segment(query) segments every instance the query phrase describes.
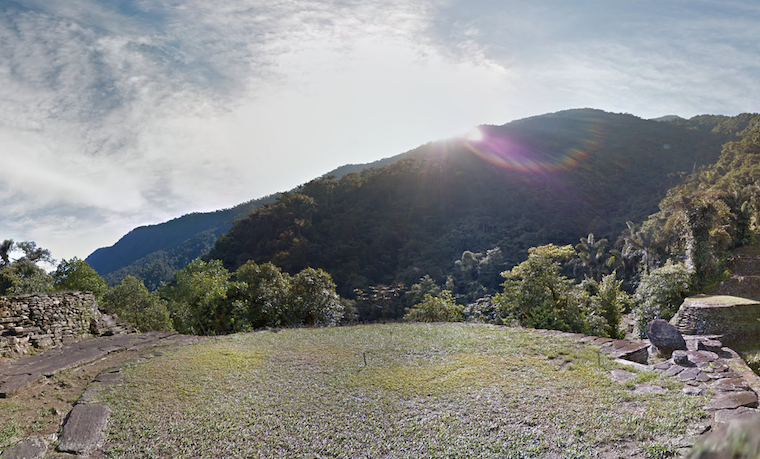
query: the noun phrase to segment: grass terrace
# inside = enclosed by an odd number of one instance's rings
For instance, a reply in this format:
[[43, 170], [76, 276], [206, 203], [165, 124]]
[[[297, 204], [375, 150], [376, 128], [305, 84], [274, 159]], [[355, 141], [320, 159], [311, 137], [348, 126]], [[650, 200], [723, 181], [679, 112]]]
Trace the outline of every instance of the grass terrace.
[[[651, 372], [640, 372], [635, 380], [619, 384], [606, 376], [617, 365], [592, 347], [572, 339], [514, 328], [463, 324], [392, 324], [316, 329], [291, 329], [229, 336], [170, 351], [161, 356], [124, 368], [125, 383], [112, 388], [106, 398], [112, 410], [105, 449], [107, 457], [158, 457], [441, 458], [445, 457], [514, 458], [669, 457], [675, 450], [673, 439], [683, 435], [688, 424], [704, 417], [705, 398], [682, 395], [680, 383]], [[664, 394], [635, 394], [634, 383], [654, 383], [671, 390]]]

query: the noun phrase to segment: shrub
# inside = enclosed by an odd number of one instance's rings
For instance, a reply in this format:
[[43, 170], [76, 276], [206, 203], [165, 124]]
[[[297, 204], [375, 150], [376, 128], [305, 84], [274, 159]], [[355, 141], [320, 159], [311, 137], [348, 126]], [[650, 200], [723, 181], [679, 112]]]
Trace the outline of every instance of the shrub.
[[682, 263], [673, 263], [670, 259], [665, 265], [650, 272], [642, 277], [635, 293], [635, 297], [638, 304], [634, 310], [635, 329], [640, 337], [644, 337], [647, 324], [657, 318], [668, 320], [674, 316], [688, 293], [693, 272]]
[[167, 302], [161, 299], [154, 293], [149, 292], [142, 281], [132, 276], [126, 276], [120, 284], [109, 289], [103, 296], [103, 305], [106, 310], [116, 314], [123, 319], [137, 326], [139, 330], [144, 332], [155, 330], [169, 331], [173, 329], [172, 323], [167, 306]]
[[451, 291], [447, 290], [443, 290], [437, 297], [430, 294], [426, 294], [423, 301], [408, 310], [404, 317], [407, 321], [430, 322], [437, 322], [441, 321], [452, 322], [462, 321], [464, 306], [456, 304]]

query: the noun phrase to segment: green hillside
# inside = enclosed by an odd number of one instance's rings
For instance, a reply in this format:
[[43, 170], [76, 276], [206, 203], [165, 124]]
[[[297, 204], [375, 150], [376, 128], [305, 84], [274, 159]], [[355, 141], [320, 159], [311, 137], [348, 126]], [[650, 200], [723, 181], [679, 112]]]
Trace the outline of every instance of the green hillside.
[[501, 247], [503, 270], [525, 258], [527, 248], [547, 243], [577, 243], [579, 237], [590, 233], [614, 239], [624, 230], [626, 220], [640, 221], [656, 211], [666, 191], [691, 172], [718, 159], [722, 145], [745, 127], [748, 119], [706, 116], [695, 121], [676, 119], [670, 122], [647, 121], [628, 114], [613, 114], [586, 108], [528, 118], [501, 126], [481, 126], [482, 140], [453, 140], [430, 143], [410, 153], [408, 158], [386, 166], [348, 174], [338, 179], [322, 178], [303, 185], [298, 191], [285, 194], [241, 220], [218, 242], [208, 257], [221, 259], [232, 270], [250, 259], [260, 263], [270, 261], [292, 273], [309, 266], [323, 268], [332, 274], [342, 295], [351, 295], [355, 288], [400, 282], [410, 285], [427, 273], [440, 282], [454, 270], [454, 263], [464, 251], [483, 252], [496, 246]]
[[213, 246], [217, 238], [231, 228], [235, 220], [244, 217], [263, 204], [274, 202], [277, 196], [269, 196], [250, 201], [228, 209], [205, 213], [193, 213], [156, 225], [138, 227], [127, 234], [111, 247], [97, 249], [84, 260], [112, 285], [128, 275], [133, 275], [144, 280], [147, 286], [155, 287], [172, 278], [174, 271], [185, 266], [191, 261], [209, 251]]

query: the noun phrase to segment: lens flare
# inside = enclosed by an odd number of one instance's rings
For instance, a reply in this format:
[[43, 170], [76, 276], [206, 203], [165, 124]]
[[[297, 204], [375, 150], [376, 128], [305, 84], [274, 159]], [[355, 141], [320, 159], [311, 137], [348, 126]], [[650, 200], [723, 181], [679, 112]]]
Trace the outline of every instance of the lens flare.
[[535, 146], [530, 145], [504, 132], [477, 129], [477, 134], [469, 133], [465, 138], [465, 147], [474, 154], [484, 160], [504, 170], [511, 170], [529, 174], [547, 174], [577, 168], [589, 158], [589, 151], [598, 149], [600, 145], [595, 139], [598, 135], [590, 134], [589, 138], [574, 145], [559, 146], [555, 151], [538, 151]]
[[465, 134], [464, 138], [468, 141], [473, 142], [478, 142], [482, 140], [483, 136], [482, 132], [479, 128], [475, 127], [476, 128], [472, 128], [469, 132]]

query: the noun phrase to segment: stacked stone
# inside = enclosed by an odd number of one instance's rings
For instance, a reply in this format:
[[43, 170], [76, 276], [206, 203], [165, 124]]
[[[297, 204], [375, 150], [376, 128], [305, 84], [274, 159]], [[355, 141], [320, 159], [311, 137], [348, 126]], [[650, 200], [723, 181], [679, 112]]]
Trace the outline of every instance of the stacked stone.
[[736, 350], [746, 350], [760, 348], [760, 301], [737, 297], [717, 295], [713, 296], [698, 295], [686, 299], [671, 321], [682, 335], [722, 335], [722, 341], [724, 345]]
[[80, 339], [97, 329], [101, 320], [94, 294], [87, 292], [68, 292], [37, 295], [27, 295], [15, 297], [0, 297], [0, 357], [11, 357], [28, 354], [32, 348], [46, 348]]

